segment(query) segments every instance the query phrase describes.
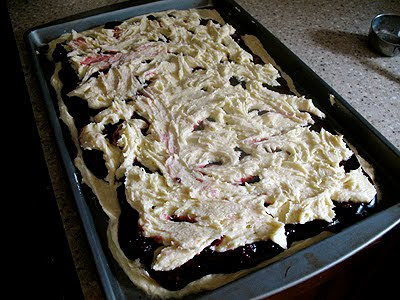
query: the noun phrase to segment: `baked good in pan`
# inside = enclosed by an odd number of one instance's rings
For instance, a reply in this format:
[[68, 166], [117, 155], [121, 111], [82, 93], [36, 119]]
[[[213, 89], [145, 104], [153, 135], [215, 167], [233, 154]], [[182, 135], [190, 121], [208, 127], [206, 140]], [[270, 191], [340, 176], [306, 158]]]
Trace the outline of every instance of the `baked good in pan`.
[[82, 177], [82, 182], [90, 187], [109, 218], [108, 241], [112, 254], [133, 282], [151, 296], [166, 297], [179, 297], [195, 292], [218, 287], [276, 259], [299, 247], [296, 242], [316, 235], [367, 211], [377, 193], [370, 177], [360, 165], [357, 157], [340, 136], [323, 124], [324, 114], [310, 100], [298, 95], [289, 78], [283, 78], [257, 39], [247, 35], [241, 36], [214, 10], [169, 11], [136, 17], [123, 22], [114, 22], [80, 33], [67, 33], [50, 43], [48, 57], [55, 62], [55, 70], [51, 80], [57, 95], [60, 117], [67, 126], [76, 149], [74, 163]]

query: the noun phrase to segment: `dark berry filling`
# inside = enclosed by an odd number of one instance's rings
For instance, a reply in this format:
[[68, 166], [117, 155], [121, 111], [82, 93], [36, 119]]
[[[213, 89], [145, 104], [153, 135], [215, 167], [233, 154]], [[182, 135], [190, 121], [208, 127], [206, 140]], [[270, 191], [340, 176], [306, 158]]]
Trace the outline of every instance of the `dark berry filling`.
[[97, 110], [89, 108], [87, 102], [79, 97], [74, 97], [76, 96], [71, 97], [65, 96], [63, 99], [64, 103], [67, 107], [70, 114], [74, 119], [75, 125], [79, 133], [84, 126], [88, 125], [91, 121], [91, 117], [95, 116], [101, 110]]
[[209, 19], [200, 19], [200, 25], [205, 26], [208, 24]]
[[294, 94], [290, 89], [286, 81], [286, 80], [281, 77], [280, 76], [277, 80], [277, 81], [279, 84], [279, 86], [272, 86], [265, 83], [262, 84], [262, 86], [270, 90], [277, 92], [281, 94], [294, 95]]
[[336, 133], [334, 129], [330, 123], [325, 119], [322, 119], [315, 115], [310, 113], [311, 116], [314, 122], [315, 123], [308, 128], [312, 131], [313, 131], [320, 133], [322, 128], [332, 134], [336, 134]]
[[198, 66], [196, 68], [195, 66], [192, 70], [192, 72], [194, 72], [200, 70], [207, 70], [205, 68]]
[[172, 40], [170, 39], [164, 35], [160, 35], [162, 36], [158, 39], [158, 41], [163, 42], [164, 42], [168, 43]]
[[97, 177], [103, 179], [108, 175], [108, 170], [105, 164], [105, 162], [103, 158], [103, 152], [99, 150], [93, 149], [91, 150], [82, 150], [82, 157], [87, 168]]
[[204, 122], [202, 121], [200, 121], [196, 123], [193, 127], [193, 131], [201, 131], [205, 129], [204, 124]]
[[66, 94], [72, 90], [75, 89], [79, 82], [79, 78], [75, 71], [70, 64], [67, 56], [68, 52], [64, 47], [66, 45], [63, 43], [58, 43], [55, 48], [52, 55], [54, 62], [61, 62], [62, 66], [61, 70], [59, 72], [59, 77], [63, 84], [62, 92]]
[[211, 162], [210, 162], [205, 165], [204, 166], [203, 168], [211, 167], [212, 166], [223, 165], [223, 161], [213, 161]]
[[[272, 241], [261, 241], [239, 247], [235, 249], [224, 252], [219, 252], [215, 251], [211, 248], [222, 241], [218, 239], [212, 246], [208, 247], [195, 257], [176, 269], [168, 271], [156, 271], [151, 268], [155, 250], [161, 245], [158, 238], [147, 238], [143, 236], [143, 232], [138, 222], [139, 216], [138, 212], [127, 203], [124, 186], [122, 184], [117, 190], [119, 200], [121, 207], [121, 214], [119, 218], [118, 237], [121, 248], [126, 256], [131, 260], [140, 259], [149, 275], [154, 279], [162, 286], [170, 290], [178, 290], [184, 287], [191, 282], [200, 278], [208, 274], [229, 273], [235, 272], [244, 269], [253, 267], [263, 261], [273, 257], [284, 250]], [[177, 217], [172, 216], [172, 221], [177, 222], [194, 222], [193, 218]]]
[[150, 266], [153, 259], [154, 252], [160, 245], [153, 239], [144, 237], [141, 229], [138, 223], [139, 215], [137, 211], [130, 206], [126, 200], [125, 189], [123, 183], [117, 189], [117, 194], [121, 209], [121, 213], [119, 217], [118, 238], [121, 248], [128, 259], [134, 260], [139, 258], [142, 263]]
[[138, 159], [135, 159], [134, 164], [133, 162], [133, 166], [137, 166], [141, 168], [147, 173], [149, 174], [153, 174], [155, 172], [153, 171], [147, 167], [142, 164]]
[[230, 273], [236, 272], [240, 270], [250, 268], [255, 266], [263, 261], [273, 257], [283, 251], [283, 248], [271, 241], [262, 241], [239, 247], [233, 250], [229, 250], [225, 252], [218, 252], [209, 247], [205, 249], [199, 254], [181, 266], [173, 270], [167, 271], [156, 271], [150, 268], [150, 266], [145, 266], [151, 277], [157, 281], [163, 287], [170, 290], [177, 290], [181, 289], [191, 282], [209, 274]]
[[122, 21], [112, 21], [105, 23], [104, 28], [105, 29], [113, 29], [118, 26], [122, 24]]
[[235, 147], [234, 150], [238, 152], [240, 152], [239, 160], [241, 160], [245, 157], [251, 155], [245, 152], [245, 151], [238, 147]]
[[355, 170], [359, 168], [360, 166], [360, 164], [358, 160], [354, 154], [348, 159], [348, 160], [340, 162], [340, 164], [339, 165], [344, 167], [346, 173], [348, 173], [352, 170]]
[[132, 119], [139, 119], [145, 122], [146, 124], [146, 126], [140, 130], [145, 137], [148, 133], [148, 131], [150, 127], [150, 124], [148, 120], [142, 116], [140, 115], [135, 111], [132, 116]]
[[149, 21], [157, 21], [157, 18], [153, 15], [148, 15], [147, 18]]
[[239, 185], [244, 186], [245, 186], [246, 182], [247, 184], [256, 183], [260, 181], [260, 177], [256, 175], [257, 176], [249, 176], [245, 178], [241, 178], [240, 180], [241, 184]]
[[113, 124], [109, 124], [105, 125], [105, 130], [104, 128], [103, 133], [105, 133], [106, 138], [108, 139], [110, 143], [116, 145], [119, 137], [119, 133], [118, 132], [120, 127], [123, 122], [123, 120], [119, 120], [117, 123]]
[[56, 46], [54, 51], [52, 55], [55, 62], [61, 62], [62, 67], [58, 74], [60, 79], [63, 84], [61, 91], [61, 95], [64, 103], [67, 107], [68, 111], [75, 120], [75, 124], [79, 132], [85, 125], [90, 124], [90, 118], [95, 115], [100, 111], [88, 107], [87, 101], [75, 96], [71, 97], [67, 96], [68, 93], [76, 88], [78, 84], [79, 80], [78, 76], [75, 71], [71, 66], [68, 59], [67, 55], [67, 51], [64, 47], [64, 43], [60, 43], [56, 45]]
[[245, 88], [246, 90], [246, 83], [245, 81], [241, 81], [234, 76], [230, 78], [229, 81], [232, 86], [236, 86], [240, 84], [244, 90]]
[[[118, 189], [118, 198], [121, 204], [121, 212], [119, 223], [118, 237], [121, 248], [127, 257], [132, 260], [140, 259], [149, 275], [163, 287], [169, 290], [179, 290], [191, 282], [209, 274], [230, 273], [253, 267], [285, 250], [270, 240], [266, 241], [260, 241], [242, 246], [235, 249], [222, 252], [215, 251], [213, 247], [222, 243], [223, 237], [213, 242], [211, 246], [206, 248], [192, 259], [179, 267], [169, 271], [156, 271], [151, 268], [155, 250], [162, 245], [160, 237], [148, 238], [144, 237], [141, 228], [138, 223], [139, 215], [127, 202], [123, 184]], [[288, 247], [294, 242], [314, 236], [325, 230], [335, 232], [365, 217], [375, 205], [375, 199], [368, 204], [348, 202], [344, 203], [334, 202], [336, 216], [333, 222], [329, 223], [321, 220], [316, 220], [303, 224], [289, 224], [285, 225]], [[185, 222], [196, 223], [195, 217], [187, 216], [174, 216], [169, 217], [172, 222]]]
[[210, 20], [212, 23], [219, 24], [217, 21], [210, 19], [202, 19], [204, 18], [200, 19], [200, 25], [205, 26], [207, 25]]
[[252, 55], [254, 65], [255, 64], [259, 64], [263, 65], [265, 64], [261, 58], [257, 55], [252, 52], [251, 50], [245, 43], [238, 32], [235, 32], [232, 36], [232, 38], [241, 48], [247, 52]]
[[174, 222], [180, 222], [195, 223], [197, 222], [195, 218], [190, 216], [179, 216], [173, 215], [169, 217], [170, 220]]

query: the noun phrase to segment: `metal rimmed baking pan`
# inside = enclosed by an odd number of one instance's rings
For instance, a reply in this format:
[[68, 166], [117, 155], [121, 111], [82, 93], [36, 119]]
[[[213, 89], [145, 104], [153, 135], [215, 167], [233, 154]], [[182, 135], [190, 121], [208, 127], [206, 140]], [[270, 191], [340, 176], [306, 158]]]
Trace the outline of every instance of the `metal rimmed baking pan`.
[[[358, 149], [359, 154], [375, 167], [379, 194], [378, 211], [365, 219], [320, 242], [266, 267], [213, 291], [191, 296], [190, 299], [218, 299], [222, 298], [251, 299], [265, 298], [303, 281], [323, 271], [344, 260], [377, 239], [400, 222], [400, 206], [396, 186], [400, 173], [400, 153], [339, 95], [266, 29], [234, 2], [230, 0], [196, 0], [178, 1], [167, 0], [156, 2], [143, 1], [119, 4], [70, 17], [29, 30], [24, 37], [32, 56], [32, 60], [61, 156], [83, 224], [107, 299], [148, 298], [134, 286], [113, 259], [107, 245], [106, 234], [107, 218], [95, 200], [86, 192], [87, 188], [79, 182], [80, 177], [75, 168], [66, 143], [69, 138], [62, 130], [55, 99], [49, 79], [53, 70], [42, 54], [42, 49], [48, 42], [64, 33], [72, 30], [81, 31], [112, 21], [122, 20], [138, 15], [172, 9], [184, 9], [206, 7], [215, 8], [227, 22], [231, 24], [242, 34], [253, 34], [263, 43], [265, 49], [285, 73], [291, 77], [298, 91], [307, 97], [313, 99], [314, 104], [326, 114], [328, 123], [338, 132], [344, 135], [347, 141]], [[334, 103], [329, 100], [331, 95], [335, 98]]]

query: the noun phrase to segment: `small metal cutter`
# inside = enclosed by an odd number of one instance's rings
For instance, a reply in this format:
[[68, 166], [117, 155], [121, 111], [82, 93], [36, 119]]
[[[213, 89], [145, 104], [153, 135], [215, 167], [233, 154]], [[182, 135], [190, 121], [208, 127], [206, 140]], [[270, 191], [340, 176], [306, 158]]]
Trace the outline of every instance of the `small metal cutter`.
[[368, 39], [371, 46], [374, 50], [386, 56], [397, 56], [400, 52], [400, 15], [392, 14], [380, 14], [374, 17], [371, 23]]

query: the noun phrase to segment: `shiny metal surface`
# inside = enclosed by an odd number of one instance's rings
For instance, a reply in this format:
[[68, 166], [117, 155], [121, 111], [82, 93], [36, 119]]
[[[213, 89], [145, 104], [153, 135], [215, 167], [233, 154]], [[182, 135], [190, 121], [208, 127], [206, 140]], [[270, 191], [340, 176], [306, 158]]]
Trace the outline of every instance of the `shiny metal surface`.
[[369, 34], [369, 42], [372, 48], [376, 51], [386, 56], [396, 56], [400, 54], [400, 15], [392, 14], [380, 14], [375, 16], [371, 23]]

